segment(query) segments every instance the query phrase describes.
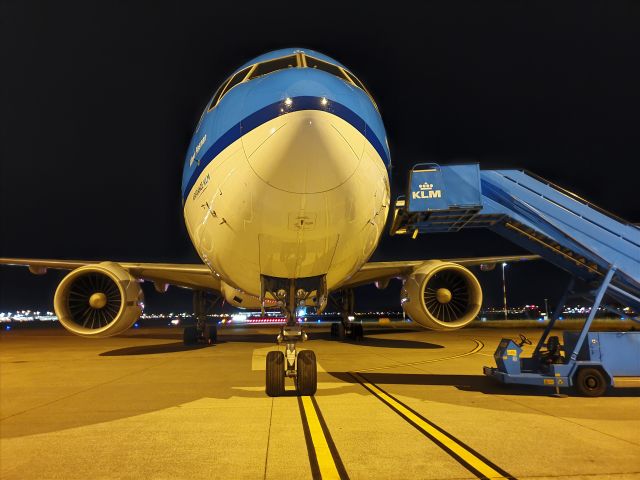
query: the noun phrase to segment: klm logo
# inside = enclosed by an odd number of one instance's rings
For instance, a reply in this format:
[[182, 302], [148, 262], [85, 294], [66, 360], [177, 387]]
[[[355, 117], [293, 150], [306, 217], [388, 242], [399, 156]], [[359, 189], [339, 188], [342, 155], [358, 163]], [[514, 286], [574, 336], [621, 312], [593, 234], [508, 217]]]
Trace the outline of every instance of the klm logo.
[[433, 190], [433, 184], [424, 183], [419, 185], [419, 191], [412, 191], [412, 199], [414, 200], [419, 199], [423, 199], [442, 198], [441, 190]]
[[422, 199], [441, 198], [441, 190], [434, 190], [436, 191], [431, 190], [433, 191], [429, 191], [425, 192], [425, 191], [412, 192], [412, 199]]

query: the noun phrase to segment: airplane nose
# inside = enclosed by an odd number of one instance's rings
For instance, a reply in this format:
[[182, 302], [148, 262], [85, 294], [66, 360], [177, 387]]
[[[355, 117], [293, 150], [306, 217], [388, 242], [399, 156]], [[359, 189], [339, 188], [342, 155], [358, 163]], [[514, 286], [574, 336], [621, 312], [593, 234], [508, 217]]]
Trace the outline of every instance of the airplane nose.
[[247, 159], [255, 173], [265, 182], [274, 187], [292, 193], [318, 193], [334, 189], [346, 181], [354, 172], [358, 166], [364, 150], [364, 136], [346, 121], [325, 111], [304, 110], [283, 115], [260, 126], [243, 136], [242, 141]]

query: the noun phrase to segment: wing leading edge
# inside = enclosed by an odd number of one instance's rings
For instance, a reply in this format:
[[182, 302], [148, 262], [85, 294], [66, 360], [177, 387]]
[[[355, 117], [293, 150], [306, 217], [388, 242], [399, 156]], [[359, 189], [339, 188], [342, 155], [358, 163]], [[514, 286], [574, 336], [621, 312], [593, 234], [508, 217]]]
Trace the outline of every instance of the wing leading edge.
[[[220, 291], [222, 282], [214, 276], [206, 265], [200, 264], [139, 263], [123, 262], [114, 262], [129, 272], [133, 277], [158, 283], [166, 283], [182, 287], [194, 289], [204, 289]], [[0, 265], [22, 266], [28, 267], [31, 272], [37, 274], [43, 274], [48, 269], [73, 270], [80, 267], [102, 263], [98, 261], [92, 260], [86, 261], [78, 260], [31, 259], [19, 258], [0, 258]]]
[[467, 267], [482, 265], [493, 265], [504, 262], [513, 262], [539, 260], [541, 257], [537, 255], [513, 255], [509, 256], [495, 256], [468, 258], [436, 259], [405, 261], [381, 262], [370, 262], [364, 265], [361, 269], [345, 282], [341, 286], [341, 288], [350, 288], [366, 284], [403, 276], [409, 274], [414, 269], [426, 262], [432, 260], [438, 260], [443, 262], [454, 263]]

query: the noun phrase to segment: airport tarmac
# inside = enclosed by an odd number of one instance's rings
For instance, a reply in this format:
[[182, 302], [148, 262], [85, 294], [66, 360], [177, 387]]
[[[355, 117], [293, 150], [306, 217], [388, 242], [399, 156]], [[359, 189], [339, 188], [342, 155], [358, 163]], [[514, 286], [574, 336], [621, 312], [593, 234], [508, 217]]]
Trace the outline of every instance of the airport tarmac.
[[[456, 479], [498, 476], [528, 478], [640, 478], [640, 391], [618, 389], [601, 398], [553, 397], [548, 389], [501, 386], [482, 376], [482, 365], [493, 365], [493, 353], [501, 337], [516, 337], [520, 330], [466, 329], [451, 333], [365, 327], [366, 338], [360, 342], [340, 342], [330, 339], [327, 327], [310, 329], [311, 340], [302, 346], [316, 351], [319, 371], [317, 396], [298, 399], [289, 380], [290, 395], [271, 399], [264, 394], [265, 356], [273, 348], [277, 327], [220, 330], [220, 343], [214, 346], [183, 347], [180, 330], [155, 328], [133, 330], [122, 336], [98, 340], [79, 338], [58, 329], [14, 330], [0, 334], [0, 462], [2, 479], [80, 479], [125, 478], [146, 479], [247, 478]], [[537, 340], [542, 330], [524, 330], [525, 335]]]

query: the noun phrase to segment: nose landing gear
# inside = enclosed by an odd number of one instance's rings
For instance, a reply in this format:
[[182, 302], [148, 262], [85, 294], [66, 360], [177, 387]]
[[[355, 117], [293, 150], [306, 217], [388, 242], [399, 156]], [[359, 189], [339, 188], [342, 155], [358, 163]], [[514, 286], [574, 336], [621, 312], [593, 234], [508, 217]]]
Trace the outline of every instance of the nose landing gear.
[[[270, 293], [279, 303], [287, 318], [287, 322], [282, 328], [277, 338], [278, 344], [285, 345], [285, 352], [273, 351], [268, 353], [266, 360], [266, 394], [273, 397], [283, 395], [285, 391], [285, 378], [293, 378], [298, 395], [307, 396], [315, 395], [317, 388], [317, 365], [315, 353], [310, 350], [297, 350], [297, 344], [307, 340], [308, 336], [296, 319], [296, 309], [297, 305], [305, 305], [308, 299], [315, 298], [317, 305], [319, 309], [324, 308], [326, 301], [324, 276], [304, 279], [283, 279], [262, 276], [262, 298], [265, 299], [265, 293]], [[288, 288], [282, 288], [285, 281]], [[315, 292], [315, 297], [311, 295]]]

